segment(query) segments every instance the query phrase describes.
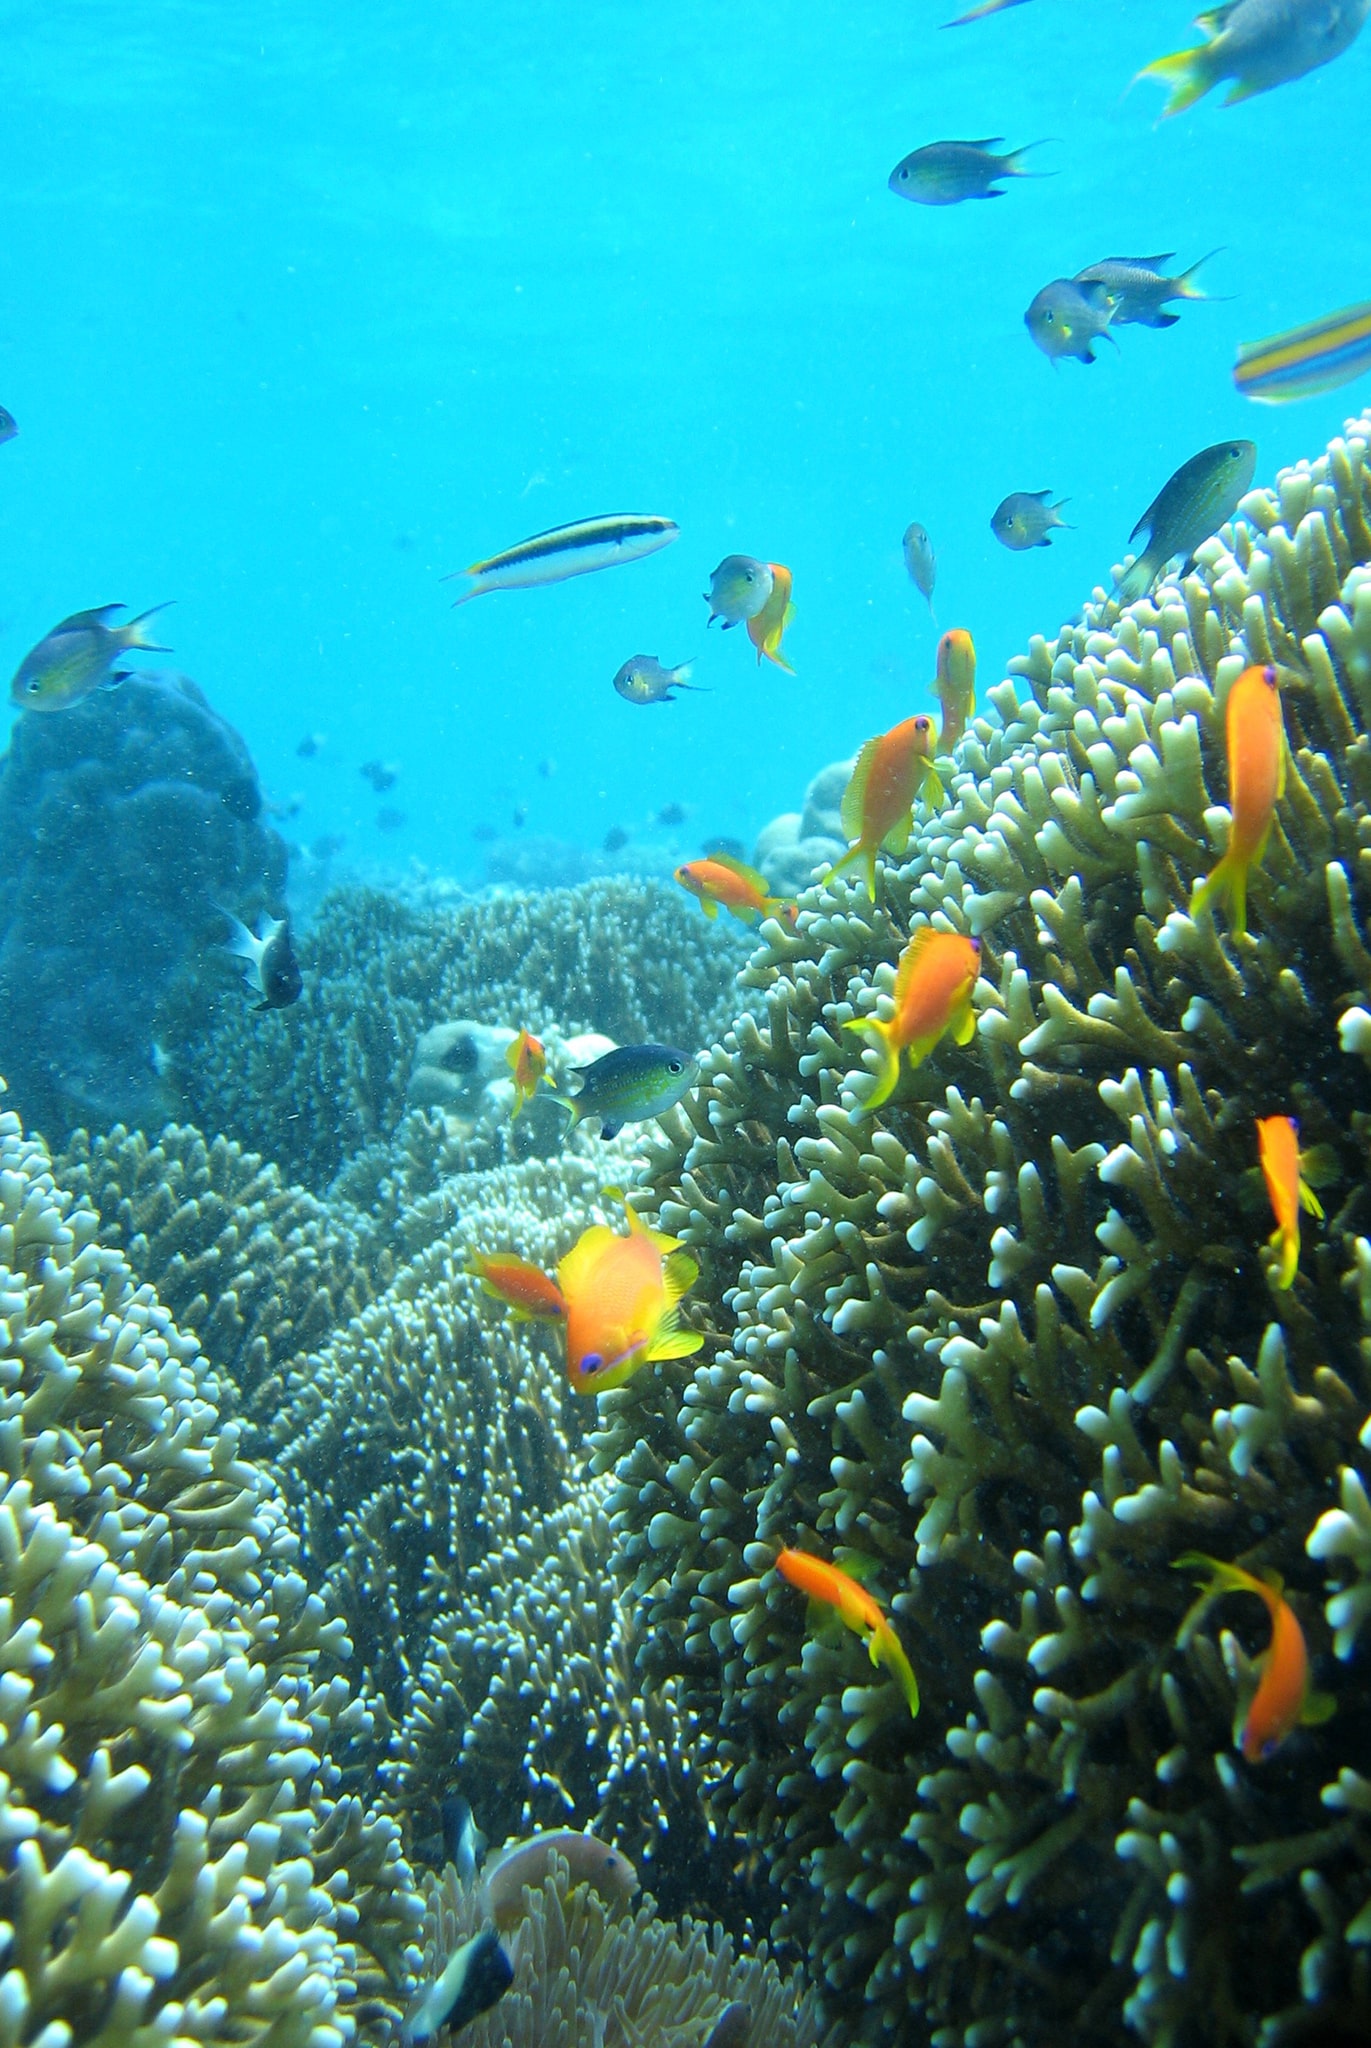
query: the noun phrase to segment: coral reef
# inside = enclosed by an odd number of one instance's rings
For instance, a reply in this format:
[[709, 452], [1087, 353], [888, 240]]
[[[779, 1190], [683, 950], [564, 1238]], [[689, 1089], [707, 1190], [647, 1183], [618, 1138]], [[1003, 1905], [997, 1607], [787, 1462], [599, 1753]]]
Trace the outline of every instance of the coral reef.
[[[699, 1255], [713, 1343], [703, 1357], [602, 1397], [595, 1439], [623, 1582], [640, 1605], [639, 1674], [697, 1730], [696, 1769], [718, 1831], [764, 1857], [785, 1901], [780, 1921], [863, 2037], [931, 2038], [941, 2048], [1093, 2041], [1278, 2043], [1325, 2006], [1371, 2014], [1371, 1857], [1365, 1621], [1371, 1612], [1371, 1202], [1362, 1017], [1371, 994], [1371, 418], [1243, 505], [1185, 576], [1121, 611], [1101, 594], [1050, 644], [1036, 639], [959, 746], [949, 797], [869, 904], [860, 885], [809, 891], [796, 934], [772, 927], [744, 977], [765, 1001], [713, 1050], [685, 1132], [653, 1149], [649, 1214]], [[1236, 1602], [1177, 1644], [1192, 1585], [1168, 1567], [1193, 1548], [1282, 1572], [1337, 1714], [1253, 1767], [1231, 1749], [1268, 1626]], [[1248, 661], [1280, 663], [1291, 772], [1241, 937], [1186, 906], [1225, 841], [1225, 693]], [[874, 1116], [864, 1051], [842, 1024], [886, 1007], [910, 925], [926, 919], [982, 939], [976, 1039], [939, 1047]], [[771, 1568], [780, 1545], [797, 1543], [857, 1569], [895, 1618], [924, 1692], [918, 1721], [849, 1635], [809, 1637], [800, 1601]], [[1307, 1222], [1296, 1286], [1275, 1288], [1253, 1118], [1288, 1111], [1334, 1160], [1322, 1228]]]
[[9, 1112], [0, 1115], [0, 1619], [4, 1630], [0, 1810], [4, 2031], [7, 2039], [108, 2048], [134, 2042], [269, 2042], [282, 2048], [334, 2048], [394, 2018], [420, 1913], [395, 1826], [346, 1784], [349, 1746], [369, 1729], [340, 1672], [349, 1648], [342, 1624], [307, 1586], [278, 1488], [241, 1454], [239, 1429], [216, 1415], [217, 1382], [194, 1346], [116, 1252], [98, 1246], [95, 1215], [56, 1187], [47, 1153]]
[[292, 1010], [260, 1017], [226, 1002], [207, 1033], [189, 1027], [169, 1042], [184, 1112], [199, 1128], [224, 1133], [275, 1161], [285, 1176], [322, 1192], [347, 1159], [373, 1144], [388, 1141], [404, 1113], [414, 1054], [422, 1033], [443, 1020], [473, 1018], [488, 1026], [601, 1033], [618, 1043], [651, 1040], [694, 1047], [715, 1038], [735, 1009], [734, 976], [747, 951], [745, 939], [709, 928], [675, 885], [615, 877], [533, 895], [511, 895], [444, 907], [414, 904], [356, 885], [333, 892], [298, 948], [306, 977], [307, 997]]
[[279, 907], [286, 869], [286, 846], [263, 820], [255, 770], [243, 741], [184, 676], [135, 674], [115, 691], [96, 691], [57, 716], [24, 715], [16, 723], [0, 769], [0, 1060], [25, 1119], [59, 1143], [75, 1122], [160, 1122], [174, 1104], [160, 1074], [156, 1041], [163, 1013], [175, 992], [182, 1018], [203, 1022], [207, 998], [206, 956], [226, 929], [214, 906], [222, 904], [250, 922], [262, 908]]
[[850, 760], [831, 764], [815, 775], [807, 789], [802, 813], [783, 813], [764, 827], [757, 840], [753, 856], [754, 865], [766, 875], [775, 894], [797, 895], [808, 886], [816, 870], [828, 868], [846, 852], [847, 838], [842, 829], [840, 812], [843, 797], [854, 763]]
[[[726, 1934], [688, 1917], [678, 1925], [660, 1919], [649, 1895], [630, 1913], [586, 1883], [570, 1886], [566, 1862], [558, 1857], [540, 1889], [526, 1888], [524, 1916], [506, 1941], [515, 1972], [513, 1984], [498, 2004], [462, 2031], [465, 2048], [592, 2048], [592, 2044], [662, 2043], [674, 2048], [701, 2048], [732, 2004], [745, 2008], [746, 2028], [730, 2038], [775, 2048], [815, 2048], [826, 2039], [818, 2003], [794, 1975], [783, 1976], [763, 1947], [755, 1954], [737, 1954]], [[463, 1885], [451, 1867], [426, 1881], [425, 1975], [434, 1976], [457, 1947], [488, 1924], [479, 1884]]]

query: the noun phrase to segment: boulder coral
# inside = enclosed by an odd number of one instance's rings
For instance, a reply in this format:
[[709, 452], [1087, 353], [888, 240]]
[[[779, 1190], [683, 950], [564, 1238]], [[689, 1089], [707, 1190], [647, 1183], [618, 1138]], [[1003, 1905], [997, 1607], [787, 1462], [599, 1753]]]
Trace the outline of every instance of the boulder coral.
[[[802, 1943], [827, 1994], [867, 2038], [931, 2039], [938, 2047], [1291, 2039], [1312, 2010], [1371, 2014], [1371, 1707], [1365, 1626], [1371, 1607], [1371, 1123], [1364, 1090], [1371, 992], [1371, 416], [1244, 503], [1187, 574], [1122, 610], [1102, 593], [1052, 642], [1035, 639], [960, 743], [947, 806], [923, 825], [902, 868], [884, 867], [876, 905], [847, 881], [802, 896], [799, 931], [770, 926], [744, 975], [759, 1000], [714, 1049], [676, 1137], [653, 1145], [646, 1212], [700, 1257], [704, 1358], [604, 1396], [595, 1439], [622, 1580], [640, 1606], [640, 1682], [671, 1693], [699, 1736], [694, 1762], [716, 1828], [763, 1856], [783, 1901], [776, 1931]], [[1247, 936], [1188, 904], [1227, 834], [1223, 714], [1227, 690], [1249, 662], [1278, 665], [1291, 761], [1274, 833], [1251, 883]], [[1180, 1634], [1194, 1587], [1170, 1566], [1193, 1549], [1281, 1573], [1335, 1715], [1252, 1766], [1232, 1747], [1270, 1628], [1257, 1602], [1233, 1603]], [[902, 945], [923, 921], [981, 939], [977, 1034], [964, 1049], [945, 1040], [873, 1116], [864, 1050], [843, 1025], [887, 1006]], [[795, 1543], [857, 1570], [896, 1621], [924, 1694], [918, 1721], [849, 1635], [810, 1637], [800, 1602], [772, 1566]], [[1253, 1120], [1289, 1112], [1328, 1160], [1322, 1226], [1307, 1218], [1296, 1285], [1275, 1287]]]

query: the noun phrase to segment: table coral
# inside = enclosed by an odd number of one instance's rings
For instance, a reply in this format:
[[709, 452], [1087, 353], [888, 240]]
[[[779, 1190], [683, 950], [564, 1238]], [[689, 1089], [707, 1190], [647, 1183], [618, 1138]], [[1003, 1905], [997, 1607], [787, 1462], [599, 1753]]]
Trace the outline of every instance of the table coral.
[[[1371, 1712], [1358, 1637], [1368, 1611], [1371, 1328], [1367, 1113], [1355, 1007], [1371, 997], [1371, 417], [1243, 505], [1186, 576], [1122, 611], [1102, 594], [991, 693], [958, 749], [949, 798], [871, 901], [847, 882], [802, 896], [799, 931], [772, 930], [744, 975], [763, 1002], [712, 1050], [684, 1135], [655, 1149], [649, 1215], [697, 1252], [714, 1344], [703, 1363], [603, 1397], [596, 1441], [623, 1579], [642, 1605], [644, 1683], [666, 1685], [702, 1736], [695, 1760], [718, 1829], [763, 1855], [785, 1901], [780, 1920], [866, 2039], [915, 2027], [943, 2048], [1090, 2041], [1277, 2040], [1323, 2003], [1371, 2011], [1369, 1793], [1357, 1769]], [[1191, 1590], [1168, 1566], [1193, 1548], [1282, 1572], [1337, 1714], [1251, 1768], [1231, 1748], [1265, 1635], [1237, 1609], [1176, 1642]], [[1279, 664], [1292, 767], [1241, 938], [1188, 904], [1225, 841], [1225, 692], [1250, 661]], [[872, 1082], [846, 1023], [885, 1004], [909, 929], [927, 920], [983, 942], [975, 1041], [939, 1047], [873, 1117], [861, 1116]], [[861, 1572], [907, 1643], [923, 1697], [919, 1720], [848, 1639], [810, 1639], [772, 1565], [795, 1542]], [[1332, 1160], [1324, 1227], [1307, 1225], [1295, 1287], [1274, 1288], [1253, 1119], [1288, 1112]]]
[[0, 1701], [0, 1894], [5, 2038], [109, 2047], [148, 2040], [272, 2042], [282, 2048], [340, 2048], [357, 2035], [359, 2015], [394, 2013], [419, 1912], [394, 1826], [346, 1787], [336, 1759], [367, 1725], [340, 1672], [346, 1632], [304, 1580], [279, 1488], [242, 1454], [238, 1426], [218, 1420], [216, 1377], [147, 1286], [136, 1286], [121, 1255], [98, 1244], [96, 1215], [57, 1187], [47, 1153], [8, 1111], [0, 1115]]

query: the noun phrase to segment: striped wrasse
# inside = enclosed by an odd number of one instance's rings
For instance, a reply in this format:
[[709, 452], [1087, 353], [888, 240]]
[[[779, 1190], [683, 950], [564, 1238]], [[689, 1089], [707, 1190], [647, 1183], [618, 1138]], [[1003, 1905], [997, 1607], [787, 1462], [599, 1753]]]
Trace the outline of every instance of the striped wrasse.
[[1233, 378], [1237, 391], [1252, 400], [1269, 403], [1289, 402], [1333, 390], [1371, 368], [1371, 305], [1370, 301], [1347, 307], [1316, 322], [1239, 347]]
[[545, 531], [452, 575], [465, 575], [470, 585], [454, 603], [458, 605], [488, 591], [534, 587], [632, 561], [663, 548], [678, 537], [679, 529], [674, 521], [660, 516], [619, 514], [594, 517]]

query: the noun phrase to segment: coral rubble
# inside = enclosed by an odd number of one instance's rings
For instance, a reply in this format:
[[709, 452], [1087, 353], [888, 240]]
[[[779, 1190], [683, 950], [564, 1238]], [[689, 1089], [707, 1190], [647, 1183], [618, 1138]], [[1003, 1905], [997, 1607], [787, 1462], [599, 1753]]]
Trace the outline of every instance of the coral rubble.
[[[701, 1731], [695, 1763], [717, 1828], [763, 1854], [785, 1901], [781, 1922], [859, 2029], [964, 2048], [1059, 2041], [1276, 2040], [1321, 2002], [1370, 2006], [1371, 1851], [1363, 1761], [1371, 1710], [1360, 1630], [1371, 1608], [1369, 1120], [1358, 1018], [1371, 994], [1371, 418], [1241, 506], [1241, 520], [1202, 546], [1194, 571], [1122, 611], [1101, 595], [1051, 644], [1037, 639], [961, 742], [948, 806], [927, 822], [873, 905], [849, 883], [808, 892], [796, 934], [772, 926], [745, 976], [765, 1000], [714, 1048], [685, 1136], [655, 1148], [649, 1215], [698, 1253], [717, 1344], [702, 1363], [604, 1396], [596, 1442], [623, 1578], [642, 1606], [640, 1673]], [[1282, 1572], [1337, 1713], [1255, 1767], [1231, 1750], [1266, 1634], [1236, 1608], [1177, 1641], [1192, 1589], [1168, 1567], [1192, 1548]], [[1222, 706], [1250, 661], [1278, 663], [1292, 763], [1276, 830], [1253, 884], [1247, 937], [1186, 907], [1226, 833]], [[869, 1072], [844, 1022], [886, 1007], [907, 932], [923, 920], [981, 938], [978, 1034], [964, 1051], [944, 1042], [872, 1117]], [[858, 1568], [896, 1619], [924, 1692], [919, 1721], [850, 1639], [808, 1638], [799, 1602], [771, 1568], [780, 1545], [797, 1543]], [[1306, 1225], [1297, 1285], [1274, 1287], [1253, 1119], [1279, 1111], [1330, 1157], [1325, 1226]]]

